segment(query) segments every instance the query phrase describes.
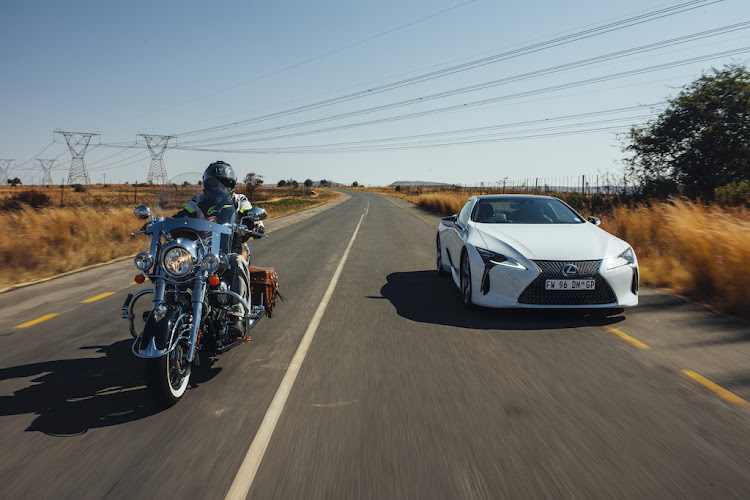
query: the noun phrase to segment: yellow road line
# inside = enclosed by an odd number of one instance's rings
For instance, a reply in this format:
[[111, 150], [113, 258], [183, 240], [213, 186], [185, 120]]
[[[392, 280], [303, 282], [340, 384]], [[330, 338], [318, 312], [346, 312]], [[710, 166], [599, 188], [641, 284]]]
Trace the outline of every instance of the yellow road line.
[[424, 222], [428, 225], [433, 228], [437, 228], [438, 226], [428, 221], [419, 215], [415, 213], [400, 205], [393, 200], [389, 197], [381, 194], [381, 196], [382, 196], [393, 203], [393, 204], [406, 211], [412, 215], [418, 218]]
[[607, 331], [619, 337], [634, 346], [641, 349], [650, 349], [650, 347], [644, 343], [634, 338], [615, 328], [610, 327], [606, 327]]
[[106, 292], [101, 294], [83, 301], [80, 303], [89, 303], [94, 302], [101, 299], [114, 294], [116, 292]]
[[728, 402], [741, 406], [750, 406], [750, 403], [731, 392], [725, 389], [695, 372], [688, 370], [682, 370], [682, 373], [694, 381], [712, 391]]
[[134, 281], [129, 284], [131, 285], [135, 285], [138, 283]]
[[58, 313], [52, 313], [54, 314], [49, 314], [23, 324], [17, 326], [14, 328], [19, 329], [26, 328], [39, 323], [43, 322], [52, 318], [58, 316]]

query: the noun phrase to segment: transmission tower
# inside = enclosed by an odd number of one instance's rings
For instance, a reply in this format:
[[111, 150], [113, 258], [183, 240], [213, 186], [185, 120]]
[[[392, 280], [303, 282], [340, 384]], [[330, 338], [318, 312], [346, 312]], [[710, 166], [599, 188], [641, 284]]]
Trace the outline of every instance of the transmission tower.
[[85, 164], [84, 156], [92, 138], [101, 134], [73, 132], [56, 131], [56, 133], [63, 135], [71, 153], [72, 157], [68, 180], [68, 185], [79, 184], [90, 184], [89, 176]]
[[14, 161], [13, 159], [0, 159], [0, 185], [7, 185], [8, 178], [8, 174], [10, 163]]
[[53, 181], [52, 180], [51, 171], [56, 160], [54, 159], [37, 159], [44, 172], [43, 180], [42, 181], [42, 185], [52, 185]]
[[168, 145], [169, 140], [175, 138], [175, 136], [165, 136], [142, 134], [137, 134], [137, 136], [143, 137], [146, 142], [152, 158], [148, 174], [147, 181], [154, 184], [167, 184], [168, 178], [163, 158]]

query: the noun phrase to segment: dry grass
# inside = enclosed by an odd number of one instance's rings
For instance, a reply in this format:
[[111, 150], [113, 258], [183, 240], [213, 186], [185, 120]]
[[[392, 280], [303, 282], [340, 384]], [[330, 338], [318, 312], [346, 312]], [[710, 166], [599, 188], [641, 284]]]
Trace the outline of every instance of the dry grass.
[[52, 276], [93, 264], [104, 262], [135, 253], [144, 245], [141, 238], [131, 237], [130, 233], [139, 229], [142, 223], [133, 216], [132, 209], [96, 210], [85, 207], [37, 210], [26, 207], [18, 211], [5, 214], [0, 221], [0, 289], [19, 283]]
[[[750, 210], [746, 208], [726, 208], [711, 206], [674, 198], [668, 202], [653, 203], [649, 206], [630, 207], [626, 205], [615, 205], [609, 213], [602, 214], [602, 228], [630, 243], [638, 255], [642, 283], [649, 286], [664, 288], [675, 294], [707, 305], [719, 311], [750, 319]], [[458, 212], [470, 196], [481, 193], [477, 190], [437, 190], [428, 188], [397, 192], [392, 188], [367, 188], [372, 191], [398, 197], [442, 215], [450, 215]]]
[[[142, 236], [131, 237], [130, 233], [139, 230], [143, 222], [134, 217], [132, 202], [127, 207], [111, 208], [97, 208], [90, 206], [33, 209], [27, 206], [18, 210], [6, 212], [0, 222], [0, 290], [16, 284], [54, 276], [59, 274], [134, 254], [142, 249], [144, 241]], [[267, 201], [254, 204], [268, 210], [269, 219], [322, 204], [343, 196], [339, 193], [328, 190], [316, 190], [300, 198], [295, 197], [293, 192], [278, 192], [274, 189], [266, 192], [277, 195]]]
[[747, 263], [750, 258], [750, 210], [742, 208], [729, 210], [681, 200], [638, 208], [617, 207], [611, 217], [604, 219], [602, 227], [630, 243], [638, 255], [643, 283], [651, 286], [667, 288], [677, 294], [709, 305], [717, 310], [750, 318], [750, 268]]

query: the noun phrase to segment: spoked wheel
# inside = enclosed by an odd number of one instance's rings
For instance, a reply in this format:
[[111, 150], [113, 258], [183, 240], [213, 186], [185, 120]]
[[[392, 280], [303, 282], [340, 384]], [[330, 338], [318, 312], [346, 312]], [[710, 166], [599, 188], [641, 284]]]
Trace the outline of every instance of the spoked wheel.
[[471, 271], [468, 253], [464, 252], [461, 263], [460, 281], [461, 287], [462, 298], [465, 306], [470, 309], [474, 307], [472, 300]]
[[167, 407], [174, 405], [182, 397], [186, 390], [192, 369], [192, 365], [188, 361], [188, 347], [186, 342], [179, 342], [175, 349], [169, 355], [147, 360], [147, 375], [148, 385], [158, 403]]
[[436, 246], [437, 252], [437, 260], [436, 262], [437, 272], [439, 276], [445, 276], [447, 273], [443, 266], [441, 242], [438, 234]]

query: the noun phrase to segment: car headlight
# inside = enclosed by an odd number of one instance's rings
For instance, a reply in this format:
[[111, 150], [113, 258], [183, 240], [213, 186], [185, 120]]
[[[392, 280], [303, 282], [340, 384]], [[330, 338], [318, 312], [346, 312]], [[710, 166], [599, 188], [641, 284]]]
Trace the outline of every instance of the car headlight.
[[182, 277], [185, 276], [193, 270], [193, 260], [189, 251], [181, 247], [173, 247], [166, 252], [163, 258], [163, 264], [164, 268], [168, 273], [178, 277]]
[[142, 271], [146, 271], [151, 268], [154, 262], [153, 256], [147, 252], [139, 252], [135, 257], [134, 261], [137, 268]]
[[218, 269], [220, 263], [219, 256], [209, 253], [203, 257], [202, 262], [202, 266], [205, 271], [212, 273]]
[[525, 270], [526, 268], [515, 260], [511, 258], [501, 254], [477, 247], [476, 249], [482, 259], [486, 265], [490, 264], [503, 266], [511, 268]]
[[625, 251], [611, 261], [607, 269], [612, 269], [620, 267], [626, 265], [631, 265], [635, 263], [635, 255], [632, 249], [632, 247], [628, 247]]

